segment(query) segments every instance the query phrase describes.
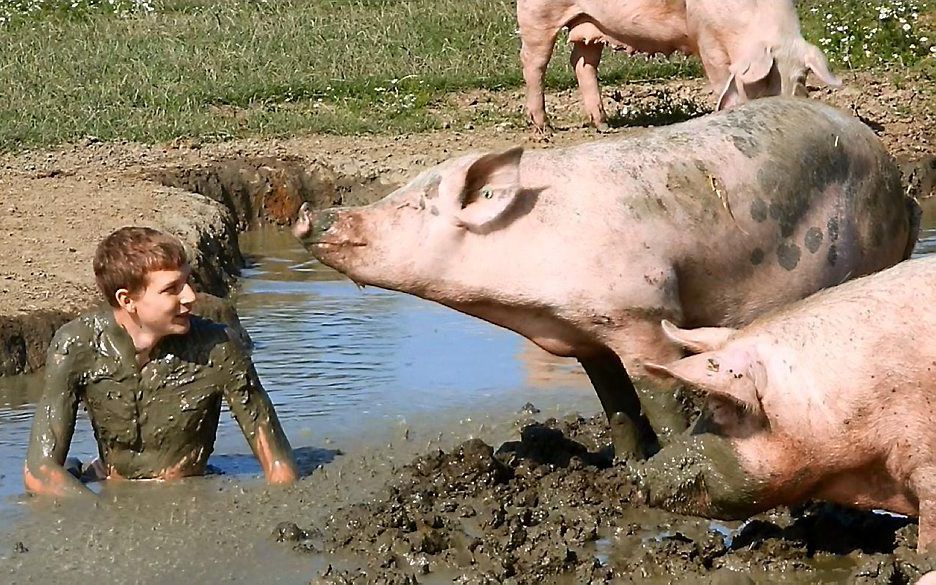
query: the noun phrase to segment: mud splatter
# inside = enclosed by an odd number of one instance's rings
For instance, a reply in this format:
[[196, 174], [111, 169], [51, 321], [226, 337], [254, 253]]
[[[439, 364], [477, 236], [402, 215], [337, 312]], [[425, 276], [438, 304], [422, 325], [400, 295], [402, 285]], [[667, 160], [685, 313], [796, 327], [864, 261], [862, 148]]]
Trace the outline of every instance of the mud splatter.
[[743, 136], [736, 134], [731, 134], [730, 138], [736, 148], [747, 158], [755, 158], [762, 150], [758, 142], [754, 139], [752, 135]]
[[833, 242], [837, 241], [839, 234], [839, 221], [837, 217], [832, 217], [828, 220], [827, 227], [827, 231], [830, 241]]

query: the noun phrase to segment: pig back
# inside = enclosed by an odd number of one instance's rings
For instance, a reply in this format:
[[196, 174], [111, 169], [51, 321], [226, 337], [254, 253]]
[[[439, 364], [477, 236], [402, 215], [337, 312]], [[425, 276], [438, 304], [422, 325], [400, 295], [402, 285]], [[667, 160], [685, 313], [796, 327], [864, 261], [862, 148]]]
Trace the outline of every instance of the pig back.
[[592, 217], [595, 224], [608, 228], [603, 236], [589, 238], [615, 250], [622, 274], [637, 256], [650, 257], [649, 263], [670, 266], [676, 275], [685, 326], [717, 325], [740, 326], [763, 312], [851, 278], [889, 267], [902, 259], [910, 236], [908, 202], [901, 190], [898, 169], [872, 131], [855, 118], [814, 100], [776, 97], [757, 100], [732, 109], [663, 128], [648, 129], [621, 139], [596, 142], [531, 160], [525, 175], [538, 183], [551, 175], [553, 196], [566, 213]]
[[[883, 425], [884, 418], [906, 414], [912, 419], [928, 421], [936, 416], [936, 404], [931, 399], [936, 383], [933, 371], [936, 360], [936, 313], [932, 309], [936, 299], [936, 257], [927, 257], [903, 262], [891, 268], [826, 290], [756, 320], [738, 336], [737, 343], [756, 341], [771, 381], [765, 389], [765, 402], [788, 414], [788, 425], [793, 429], [797, 424], [797, 412], [831, 409], [848, 413], [854, 426], [822, 429], [831, 437], [843, 436], [845, 430], [859, 430], [862, 412]], [[841, 418], [831, 414], [817, 419], [828, 422]], [[933, 437], [931, 425], [926, 421], [927, 437]], [[904, 433], [909, 427], [902, 423], [898, 428]]]

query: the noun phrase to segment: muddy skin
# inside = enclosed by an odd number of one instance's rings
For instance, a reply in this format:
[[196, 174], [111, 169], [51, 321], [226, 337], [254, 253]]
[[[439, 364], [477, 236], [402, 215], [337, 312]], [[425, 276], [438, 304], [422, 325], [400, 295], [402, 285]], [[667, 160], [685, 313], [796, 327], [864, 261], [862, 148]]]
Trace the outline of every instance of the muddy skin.
[[764, 251], [760, 248], [756, 248], [751, 252], [750, 259], [750, 263], [755, 266], [760, 265], [763, 261], [765, 256]]
[[[330, 559], [311, 581], [318, 584], [427, 583], [491, 584], [588, 583], [911, 583], [936, 562], [913, 552], [916, 527], [907, 519], [871, 514], [823, 504], [810, 504], [791, 510], [781, 508], [743, 523], [718, 523], [648, 508], [637, 483], [652, 481], [666, 490], [689, 490], [704, 486], [725, 515], [740, 515], [755, 498], [757, 484], [737, 473], [734, 455], [710, 435], [700, 435], [678, 447], [673, 443], [635, 473], [633, 464], [613, 463], [605, 417], [569, 417], [562, 420], [530, 421], [521, 429], [520, 438], [495, 448], [475, 438], [447, 450], [426, 452], [401, 467], [373, 496], [331, 510], [320, 524], [269, 525], [280, 545]], [[691, 502], [691, 498], [669, 498], [674, 506]], [[656, 491], [661, 497], [674, 492]]]
[[37, 408], [27, 456], [27, 468], [33, 476], [42, 476], [52, 462], [62, 464], [68, 451], [79, 401], [88, 409], [101, 460], [108, 475], [131, 479], [172, 478], [203, 474], [213, 448], [223, 396], [257, 457], [272, 455], [275, 461], [292, 460], [290, 450], [271, 403], [260, 384], [249, 358], [222, 325], [192, 317], [189, 334], [168, 337], [154, 348], [150, 361], [140, 369], [130, 335], [116, 323], [109, 306], [74, 320], [60, 329], [54, 339], [47, 359], [44, 394]]
[[619, 458], [644, 458], [658, 450], [654, 431], [646, 417], [641, 411], [641, 403], [637, 398], [637, 394], [629, 376], [617, 355], [609, 351], [606, 354], [588, 359], [583, 358], [579, 360], [595, 389], [609, 422], [615, 451]]
[[762, 491], [762, 484], [744, 472], [740, 461], [728, 440], [717, 435], [705, 433], [690, 436], [675, 442], [658, 453], [653, 458], [634, 467], [635, 479], [648, 504], [677, 513], [729, 520], [744, 519], [763, 511], [763, 502], [758, 502], [758, 496]]

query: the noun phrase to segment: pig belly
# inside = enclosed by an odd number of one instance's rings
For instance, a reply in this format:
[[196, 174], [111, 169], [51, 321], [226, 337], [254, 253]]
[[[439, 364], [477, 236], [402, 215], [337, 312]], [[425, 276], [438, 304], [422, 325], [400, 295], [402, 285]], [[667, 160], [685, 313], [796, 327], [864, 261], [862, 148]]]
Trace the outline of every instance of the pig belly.
[[638, 52], [650, 54], [662, 53], [666, 56], [680, 50], [686, 51], [688, 44], [684, 35], [665, 35], [657, 37], [651, 36], [651, 31], [644, 30], [638, 25], [625, 30], [617, 29], [610, 29], [586, 16], [575, 19], [568, 24], [569, 32], [568, 42], [600, 43], [605, 44], [614, 49], [625, 51], [629, 53]]

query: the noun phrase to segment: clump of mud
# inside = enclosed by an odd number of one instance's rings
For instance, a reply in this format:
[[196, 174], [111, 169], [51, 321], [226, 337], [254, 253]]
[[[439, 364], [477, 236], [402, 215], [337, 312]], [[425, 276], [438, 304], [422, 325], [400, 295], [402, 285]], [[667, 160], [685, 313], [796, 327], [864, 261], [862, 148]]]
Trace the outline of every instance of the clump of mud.
[[642, 503], [626, 462], [615, 462], [610, 455], [608, 429], [602, 416], [530, 423], [521, 430], [521, 439], [495, 448], [478, 439], [470, 439], [448, 452], [437, 450], [416, 457], [372, 498], [337, 510], [320, 527], [276, 526], [277, 540], [294, 543], [297, 549], [328, 556], [332, 563], [311, 581], [324, 584], [407, 584], [422, 583], [499, 584], [640, 582], [645, 583], [911, 583], [936, 565], [936, 560], [915, 554], [916, 525], [905, 518], [846, 510], [825, 504], [811, 504], [792, 511], [784, 509], [740, 523], [720, 523], [653, 510]]

